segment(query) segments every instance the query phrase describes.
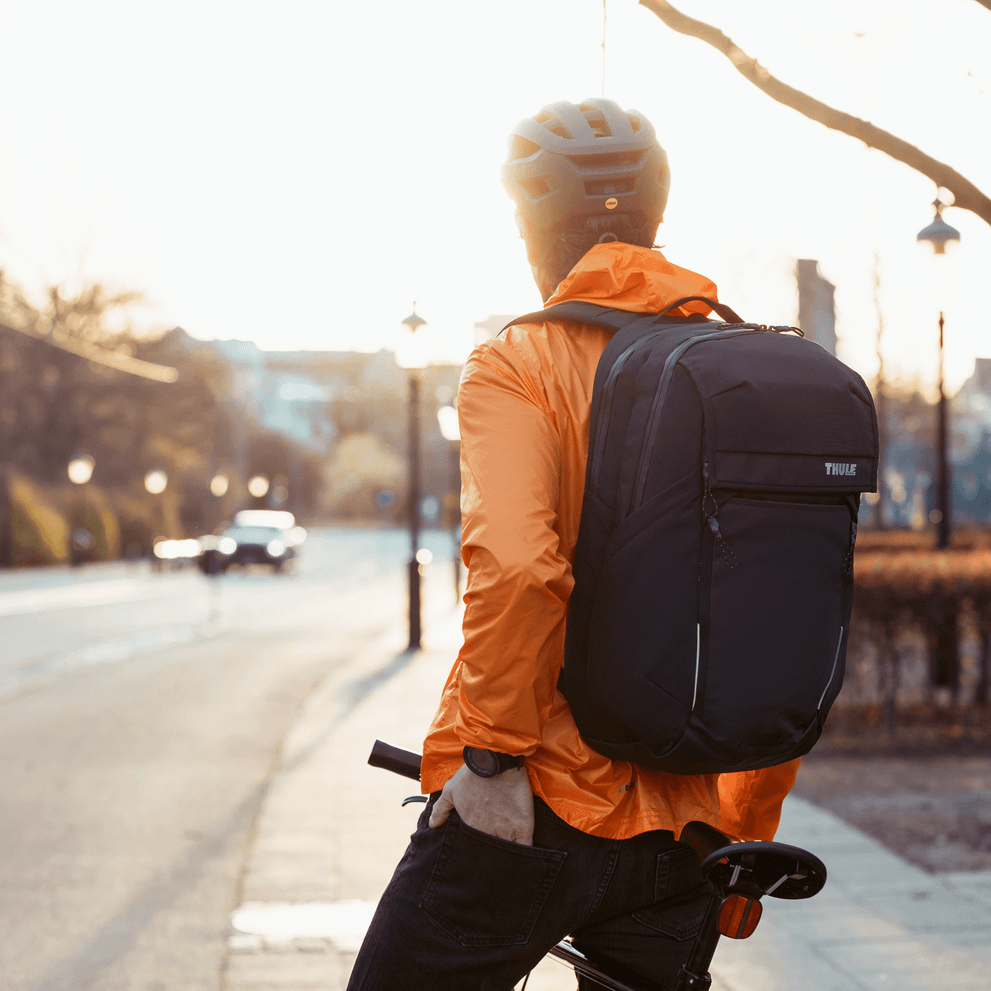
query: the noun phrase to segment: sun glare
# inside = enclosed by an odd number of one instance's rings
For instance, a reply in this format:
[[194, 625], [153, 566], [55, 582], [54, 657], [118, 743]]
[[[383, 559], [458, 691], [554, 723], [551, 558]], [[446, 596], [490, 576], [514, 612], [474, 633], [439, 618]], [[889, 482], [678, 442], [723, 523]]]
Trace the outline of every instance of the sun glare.
[[[548, 101], [598, 95], [602, 82], [602, 6], [599, 0], [509, 0], [496, 10], [442, 0], [426, 8], [394, 0], [374, 5], [300, 3], [291, 17], [249, 6], [235, 16], [180, 0], [166, 19], [145, 6], [100, 0], [81, 8], [64, 0], [40, 0], [11, 9], [7, 24], [0, 121], [5, 147], [0, 184], [0, 266], [34, 293], [49, 283], [95, 280], [148, 294], [140, 326], [182, 326], [195, 337], [254, 339], [262, 348], [376, 349], [388, 342], [415, 297], [429, 325], [431, 357], [462, 360], [476, 321], [540, 304], [497, 173], [510, 126]], [[936, 190], [924, 177], [771, 101], [743, 79], [723, 56], [697, 41], [673, 33], [644, 7], [609, 0], [606, 57], [607, 95], [650, 116], [672, 160], [672, 194], [660, 243], [671, 260], [713, 277], [727, 301], [753, 319], [789, 323], [796, 318], [795, 259], [813, 257], [836, 288], [841, 354], [868, 376], [873, 373], [875, 255], [892, 366], [907, 376], [931, 374], [931, 312], [943, 308], [956, 319], [947, 347], [948, 375], [959, 384], [984, 345], [972, 316], [991, 254], [989, 227], [961, 209], [947, 217], [962, 233], [957, 294], [941, 301], [927, 294], [912, 251]], [[684, 11], [716, 24], [770, 72], [844, 111], [871, 118], [987, 187], [988, 137], [972, 121], [987, 119], [991, 77], [985, 56], [991, 15], [950, 7], [934, 28], [921, 2], [830, 0], [812, 4], [683, 0]], [[942, 73], [917, 73], [914, 66], [944, 42], [954, 53]]]

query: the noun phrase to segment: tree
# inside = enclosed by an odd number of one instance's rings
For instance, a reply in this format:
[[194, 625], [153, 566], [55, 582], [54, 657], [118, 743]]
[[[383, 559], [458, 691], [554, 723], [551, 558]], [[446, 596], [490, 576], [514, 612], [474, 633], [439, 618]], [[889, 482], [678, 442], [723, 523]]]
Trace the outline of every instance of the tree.
[[[91, 484], [107, 495], [123, 524], [125, 543], [147, 544], [149, 502], [143, 486], [144, 473], [153, 467], [166, 470], [170, 484], [158, 507], [169, 512], [154, 525], [192, 535], [213, 529], [220, 508], [208, 488], [214, 473], [228, 466], [285, 478], [292, 510], [303, 514], [317, 507], [323, 478], [319, 458], [284, 436], [261, 430], [247, 411], [229, 399], [231, 367], [216, 348], [195, 341], [178, 327], [155, 338], [140, 338], [128, 329], [116, 333], [108, 329], [110, 315], [139, 298], [136, 293], [110, 294], [94, 283], [72, 298], [52, 286], [42, 307], [35, 307], [18, 287], [0, 280], [0, 564], [11, 563], [9, 477], [22, 476], [60, 493], [63, 502], [72, 492], [65, 470], [73, 456], [85, 453], [96, 461]], [[233, 502], [246, 479], [234, 477]]]
[[175, 382], [178, 373], [174, 368], [156, 365], [133, 357], [133, 348], [129, 342], [130, 332], [114, 335], [105, 328], [104, 318], [110, 311], [140, 300], [143, 294], [131, 292], [109, 295], [98, 282], [87, 287], [75, 299], [64, 299], [58, 286], [49, 287], [49, 305], [45, 311], [40, 311], [29, 302], [19, 287], [5, 283], [0, 269], [0, 295], [5, 295], [6, 309], [12, 316], [12, 326], [0, 324], [5, 333], [17, 333], [45, 341], [49, 346], [78, 355], [92, 362], [145, 378], [168, 383]]
[[[971, 211], [991, 226], [991, 198], [951, 167], [933, 158], [915, 146], [870, 123], [835, 109], [777, 79], [755, 59], [745, 53], [718, 28], [683, 14], [665, 0], [639, 0], [640, 4], [648, 9], [673, 30], [709, 44], [727, 57], [741, 75], [763, 92], [778, 102], [829, 128], [849, 135], [903, 163], [931, 179], [938, 186], [949, 190], [954, 196], [954, 206]], [[991, 0], [976, 0], [990, 10]]]

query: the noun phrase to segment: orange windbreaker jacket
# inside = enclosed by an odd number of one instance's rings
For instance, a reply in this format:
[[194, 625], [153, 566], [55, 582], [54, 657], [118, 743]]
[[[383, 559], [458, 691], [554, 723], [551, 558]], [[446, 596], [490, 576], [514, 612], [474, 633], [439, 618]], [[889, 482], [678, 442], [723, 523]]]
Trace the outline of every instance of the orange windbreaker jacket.
[[[475, 349], [463, 370], [458, 402], [461, 436], [463, 557], [468, 569], [463, 646], [444, 689], [440, 705], [425, 742], [421, 778], [424, 792], [439, 791], [461, 765], [464, 745], [523, 755], [532, 788], [563, 820], [588, 834], [624, 839], [652, 829], [670, 829], [678, 836], [684, 823], [699, 818], [744, 839], [773, 839], [783, 799], [794, 783], [798, 761], [766, 770], [722, 775], [683, 776], [650, 771], [601, 756], [584, 744], [557, 683], [563, 660], [565, 628], [584, 487], [591, 395], [596, 366], [610, 335], [606, 330], [551, 321], [517, 325]], [[615, 242], [593, 246], [548, 301], [586, 300], [633, 312], [659, 312], [682, 296], [716, 297], [716, 285], [704, 277], [669, 263], [660, 252]], [[710, 312], [703, 303], [689, 303], [680, 312]]]

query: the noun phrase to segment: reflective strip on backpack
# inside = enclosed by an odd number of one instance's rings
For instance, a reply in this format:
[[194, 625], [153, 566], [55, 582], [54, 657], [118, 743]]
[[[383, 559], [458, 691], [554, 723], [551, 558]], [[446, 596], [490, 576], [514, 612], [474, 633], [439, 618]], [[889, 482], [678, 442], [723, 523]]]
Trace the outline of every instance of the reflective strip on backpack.
[[[700, 668], [700, 645], [701, 639], [700, 624], [697, 624], [697, 643], [695, 669], [695, 679], [694, 684], [693, 699], [691, 708], [694, 711], [697, 699]], [[835, 668], [835, 660], [834, 665]]]
[[817, 710], [821, 710], [824, 699], [832, 682], [836, 669], [844, 631], [844, 627], [841, 626], [833, 663], [829, 678], [818, 703]]

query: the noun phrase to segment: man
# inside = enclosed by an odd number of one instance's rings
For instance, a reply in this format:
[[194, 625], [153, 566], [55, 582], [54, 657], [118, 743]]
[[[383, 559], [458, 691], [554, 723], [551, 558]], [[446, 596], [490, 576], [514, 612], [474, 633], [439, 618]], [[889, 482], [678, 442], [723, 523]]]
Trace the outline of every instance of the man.
[[[548, 321], [516, 325], [474, 351], [464, 369], [458, 401], [462, 436], [463, 556], [468, 568], [464, 642], [425, 742], [421, 781], [431, 800], [382, 900], [356, 964], [350, 988], [371, 991], [430, 989], [509, 991], [564, 934], [588, 955], [612, 960], [673, 988], [698, 931], [708, 898], [695, 855], [675, 838], [688, 820], [704, 820], [744, 839], [771, 839], [798, 764], [729, 775], [685, 776], [654, 772], [602, 757], [582, 742], [564, 697], [557, 691], [584, 483], [590, 401], [596, 364], [610, 336], [605, 330]], [[578, 299], [634, 312], [657, 313], [686, 295], [715, 298], [716, 285], [701, 275], [673, 265], [651, 247], [668, 198], [668, 161], [647, 118], [603, 99], [551, 104], [515, 127], [501, 178], [514, 201], [533, 274], [545, 304]], [[693, 301], [677, 313], [709, 313], [709, 306]]]

